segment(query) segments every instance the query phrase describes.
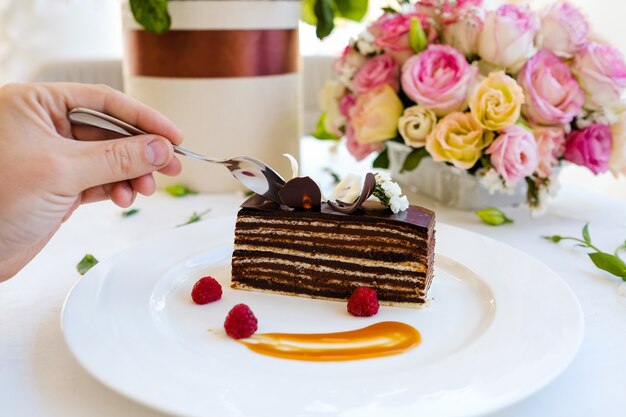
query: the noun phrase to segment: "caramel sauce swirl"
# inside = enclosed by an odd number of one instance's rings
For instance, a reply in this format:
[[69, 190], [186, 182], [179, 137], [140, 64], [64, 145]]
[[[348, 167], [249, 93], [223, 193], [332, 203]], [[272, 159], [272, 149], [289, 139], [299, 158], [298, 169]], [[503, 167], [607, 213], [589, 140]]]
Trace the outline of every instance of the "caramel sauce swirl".
[[374, 324], [367, 327], [355, 330], [333, 333], [306, 334], [274, 333], [257, 334], [239, 341], [251, 350], [260, 354], [287, 359], [309, 361], [340, 361], [355, 360], [400, 354], [420, 344], [421, 336], [418, 330], [407, 324], [393, 321], [387, 321]]

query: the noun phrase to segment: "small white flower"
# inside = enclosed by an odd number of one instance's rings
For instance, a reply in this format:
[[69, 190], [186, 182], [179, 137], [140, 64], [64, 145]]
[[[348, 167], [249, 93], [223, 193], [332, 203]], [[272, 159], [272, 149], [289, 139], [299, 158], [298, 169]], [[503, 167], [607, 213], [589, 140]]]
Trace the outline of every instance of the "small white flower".
[[492, 168], [485, 172], [480, 178], [479, 181], [483, 187], [487, 189], [490, 194], [501, 193], [512, 195], [515, 190], [514, 188], [515, 184], [507, 184], [496, 170]]
[[396, 182], [392, 181], [391, 177], [386, 173], [376, 173], [375, 176], [377, 186], [373, 194], [383, 205], [387, 206], [396, 214], [401, 211], [406, 210], [409, 206], [408, 198], [402, 194], [402, 191], [400, 187]]
[[[548, 203], [550, 196], [552, 184], [552, 181], [548, 181], [545, 185], [539, 185], [538, 192], [538, 204], [533, 207], [529, 207], [530, 211], [531, 217], [536, 218], [546, 213], [548, 209]], [[558, 181], [554, 181], [558, 185]]]
[[584, 109], [581, 109], [581, 113], [577, 116], [575, 125], [579, 129], [584, 129], [595, 123], [610, 125], [618, 118], [613, 108], [609, 107], [604, 108], [596, 111], [592, 111]]
[[393, 196], [397, 196], [401, 195], [402, 191], [400, 187], [397, 183], [391, 181], [387, 181], [382, 183], [381, 186], [385, 192], [385, 194], [391, 198]]
[[391, 209], [393, 213], [397, 214], [399, 212], [407, 210], [409, 206], [409, 203], [407, 197], [403, 195], [402, 196], [396, 195], [395, 195], [390, 198], [390, 209]]
[[547, 186], [547, 195], [551, 197], [555, 197], [558, 193], [561, 187], [561, 185], [559, 181], [557, 176], [552, 176], [549, 180]]
[[540, 198], [540, 202], [539, 205], [532, 207], [529, 208], [530, 214], [532, 218], [537, 218], [543, 215], [547, 212], [548, 206], [543, 199]]
[[359, 34], [355, 42], [356, 49], [363, 55], [367, 56], [380, 53], [382, 50], [379, 46], [375, 44], [374, 37], [369, 31], [365, 31]]

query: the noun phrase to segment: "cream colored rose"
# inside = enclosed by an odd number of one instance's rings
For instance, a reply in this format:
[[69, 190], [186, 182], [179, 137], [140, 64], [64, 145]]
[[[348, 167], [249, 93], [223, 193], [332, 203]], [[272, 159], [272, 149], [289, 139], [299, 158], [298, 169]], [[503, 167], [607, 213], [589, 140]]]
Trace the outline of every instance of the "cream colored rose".
[[355, 105], [350, 112], [350, 118], [351, 124], [354, 130], [354, 139], [360, 144], [368, 144], [380, 142], [396, 137], [398, 123], [398, 119], [402, 116], [403, 105], [395, 91], [388, 84], [383, 84], [370, 91], [359, 96]]
[[346, 118], [341, 114], [339, 103], [346, 91], [345, 87], [341, 83], [334, 81], [327, 81], [324, 86], [320, 94], [320, 105], [321, 109], [324, 114], [324, 127], [326, 131], [331, 133], [338, 137], [342, 136], [341, 128], [346, 124]]
[[462, 169], [468, 169], [475, 165], [482, 154], [484, 149], [490, 145], [494, 137], [494, 133], [483, 129], [470, 113], [453, 112], [442, 118], [436, 126], [434, 130], [428, 137], [426, 143], [426, 148], [435, 161], [441, 162], [443, 161], [452, 163], [455, 166]]
[[619, 174], [626, 175], [626, 112], [622, 112], [619, 116], [618, 120], [611, 125], [612, 141], [612, 148], [609, 163], [609, 169], [616, 178]]
[[486, 78], [479, 83], [472, 95], [469, 103], [471, 112], [474, 117], [480, 124], [483, 128], [495, 131], [502, 130], [515, 124], [519, 120], [522, 105], [524, 102], [524, 94], [523, 90], [512, 77], [501, 71], [490, 73]]
[[403, 116], [399, 119], [398, 124], [399, 132], [403, 139], [406, 145], [416, 148], [423, 147], [426, 143], [426, 139], [435, 127], [437, 120], [436, 116], [433, 111], [424, 107], [419, 105], [415, 105], [404, 110]]

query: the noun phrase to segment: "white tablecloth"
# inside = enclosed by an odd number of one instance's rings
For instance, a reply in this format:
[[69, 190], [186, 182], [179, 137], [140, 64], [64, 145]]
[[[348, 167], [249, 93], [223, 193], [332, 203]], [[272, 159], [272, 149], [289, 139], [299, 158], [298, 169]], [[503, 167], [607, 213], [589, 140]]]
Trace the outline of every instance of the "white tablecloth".
[[[59, 325], [62, 302], [73, 284], [80, 278], [74, 267], [85, 253], [92, 253], [102, 261], [142, 239], [184, 222], [191, 213], [211, 207], [210, 217], [234, 214], [242, 199], [241, 195], [200, 195], [176, 199], [162, 193], [150, 198], [140, 198], [135, 205], [142, 211], [134, 217], [122, 218], [120, 209], [107, 202], [81, 207], [37, 257], [14, 278], [0, 285], [0, 416], [77, 417], [107, 417], [114, 416], [153, 417], [161, 414], [130, 401], [101, 385], [79, 366], [65, 345]], [[585, 337], [579, 353], [569, 368], [551, 384], [536, 394], [491, 416], [495, 417], [580, 416], [625, 416], [626, 396], [623, 385], [626, 380], [626, 298], [618, 294], [619, 280], [594, 268], [582, 250], [565, 243], [555, 245], [539, 237], [544, 234], [578, 235], [585, 222], [590, 221], [593, 241], [600, 247], [610, 250], [626, 240], [626, 202], [586, 191], [571, 185], [565, 185], [545, 216], [533, 220], [523, 208], [506, 210], [515, 224], [498, 227], [483, 226], [472, 213], [450, 210], [426, 200], [412, 202], [436, 209], [438, 221], [460, 226], [512, 245], [538, 258], [560, 274], [580, 300], [586, 322]], [[303, 155], [310, 157], [303, 171], [314, 174], [321, 184], [331, 178], [319, 169], [330, 164], [341, 174], [353, 167], [348, 162], [339, 163], [342, 156], [332, 156], [328, 164], [323, 158], [310, 158], [311, 154], [321, 150], [317, 144], [305, 143]]]

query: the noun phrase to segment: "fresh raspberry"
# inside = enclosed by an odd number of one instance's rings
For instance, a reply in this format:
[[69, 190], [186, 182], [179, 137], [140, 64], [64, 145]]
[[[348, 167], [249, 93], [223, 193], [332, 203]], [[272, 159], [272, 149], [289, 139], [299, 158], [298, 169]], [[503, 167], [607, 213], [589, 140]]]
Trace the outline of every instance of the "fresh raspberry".
[[192, 289], [191, 296], [193, 300], [196, 304], [205, 304], [216, 301], [221, 299], [222, 293], [222, 288], [218, 281], [210, 276], [206, 276], [197, 281]]
[[350, 314], [360, 317], [369, 317], [375, 315], [379, 309], [379, 302], [378, 302], [376, 290], [369, 287], [359, 287], [354, 290], [347, 303], [347, 309]]
[[224, 325], [227, 334], [231, 337], [235, 339], [247, 338], [256, 332], [258, 325], [257, 320], [250, 308], [245, 304], [236, 304], [229, 312], [225, 320]]

